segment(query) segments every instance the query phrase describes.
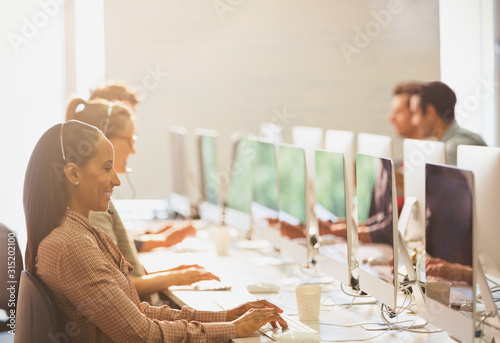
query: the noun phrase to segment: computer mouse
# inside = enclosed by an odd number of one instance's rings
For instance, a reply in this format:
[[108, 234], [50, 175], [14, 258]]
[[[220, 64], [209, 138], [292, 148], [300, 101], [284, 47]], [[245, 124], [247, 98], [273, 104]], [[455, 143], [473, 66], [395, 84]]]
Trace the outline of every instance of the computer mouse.
[[247, 286], [247, 290], [251, 293], [276, 293], [280, 291], [280, 286], [276, 285], [277, 284], [259, 282], [257, 283], [250, 284]]
[[292, 343], [292, 342], [296, 343], [300, 342], [301, 343], [319, 343], [321, 339], [320, 335], [316, 333], [304, 332], [293, 332], [290, 330], [288, 330], [283, 332], [277, 336], [278, 340], [278, 342], [283, 343]]
[[387, 266], [389, 263], [389, 258], [385, 256], [379, 256], [375, 257], [370, 257], [367, 261], [370, 266]]
[[192, 253], [197, 252], [200, 250], [184, 245], [178, 245], [173, 248], [170, 250], [176, 253]]

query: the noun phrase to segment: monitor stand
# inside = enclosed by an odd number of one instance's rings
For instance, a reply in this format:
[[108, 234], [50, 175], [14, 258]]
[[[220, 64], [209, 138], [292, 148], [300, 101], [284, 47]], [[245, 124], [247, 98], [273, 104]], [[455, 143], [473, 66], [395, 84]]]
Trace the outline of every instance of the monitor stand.
[[407, 272], [409, 280], [414, 281], [411, 286], [418, 308], [418, 313], [424, 316], [425, 310], [425, 303], [423, 290], [417, 278], [416, 272], [411, 261], [406, 244], [403, 237], [405, 235], [413, 208], [417, 204], [417, 199], [414, 197], [408, 197], [405, 201], [398, 223], [398, 239], [399, 255], [403, 261]]
[[411, 287], [417, 303], [419, 313], [422, 314], [425, 312], [425, 303], [423, 289], [418, 281], [417, 276], [406, 247], [406, 244], [400, 231], [398, 234], [399, 254], [403, 261], [408, 274], [409, 281], [413, 281]]
[[[486, 333], [493, 338], [492, 342], [496, 342], [500, 343], [500, 318], [497, 306], [490, 291], [490, 288], [487, 282], [487, 280], [480, 262], [478, 257], [476, 265], [480, 267], [475, 269], [479, 270], [476, 276], [477, 278], [477, 283], [483, 299], [484, 309], [488, 315], [489, 319], [486, 319], [483, 325], [485, 331], [491, 330], [491, 332]], [[480, 319], [477, 317], [476, 321]]]
[[[428, 323], [425, 319], [425, 303], [423, 290], [417, 278], [416, 272], [411, 261], [406, 245], [401, 232], [398, 232], [398, 237], [399, 255], [403, 261], [408, 275], [408, 280], [413, 281], [411, 284], [412, 293], [415, 298], [417, 305], [418, 310], [416, 311], [411, 308], [409, 309], [421, 318], [416, 319], [413, 317], [413, 322], [410, 326], [406, 328], [411, 329], [415, 329], [424, 327]], [[401, 315], [398, 315], [399, 321], [403, 321], [407, 318], [401, 318]]]
[[[286, 256], [294, 256], [295, 263], [293, 264], [291, 269], [289, 269], [287, 274], [282, 281], [285, 285], [292, 286], [308, 284], [319, 284], [324, 285], [333, 283], [333, 277], [332, 277], [321, 271], [315, 261], [313, 244], [309, 245], [306, 242], [306, 246], [302, 246], [297, 243], [289, 241], [284, 241], [281, 248], [281, 252]], [[303, 255], [305, 258], [302, 262], [297, 259], [298, 255]], [[300, 250], [299, 254], [295, 253]], [[296, 251], [293, 254], [292, 251]]]
[[403, 208], [402, 208], [400, 216], [398, 223], [398, 229], [402, 236], [404, 237], [408, 228], [408, 226], [413, 209], [414, 205], [415, 207], [417, 202], [417, 197], [407, 197], [404, 202]]

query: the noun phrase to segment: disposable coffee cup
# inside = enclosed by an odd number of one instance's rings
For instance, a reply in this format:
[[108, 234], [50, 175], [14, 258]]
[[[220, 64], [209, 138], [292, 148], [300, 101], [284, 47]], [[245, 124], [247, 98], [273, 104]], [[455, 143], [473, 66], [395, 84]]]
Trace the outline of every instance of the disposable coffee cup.
[[295, 290], [300, 321], [318, 321], [319, 319], [321, 296], [322, 287], [319, 285], [301, 285], [295, 287]]
[[230, 241], [230, 237], [229, 230], [225, 228], [217, 228], [212, 231], [212, 235], [215, 247], [216, 252], [218, 256], [228, 256], [228, 253]]
[[446, 306], [449, 306], [450, 298], [451, 283], [447, 282], [427, 282], [425, 288], [426, 296], [436, 301], [437, 301]]

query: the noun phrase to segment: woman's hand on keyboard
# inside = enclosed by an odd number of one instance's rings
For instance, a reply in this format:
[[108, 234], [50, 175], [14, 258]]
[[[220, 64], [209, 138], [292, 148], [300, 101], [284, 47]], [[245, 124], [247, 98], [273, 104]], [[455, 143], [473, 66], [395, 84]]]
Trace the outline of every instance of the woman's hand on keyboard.
[[169, 286], [177, 286], [190, 285], [199, 281], [212, 280], [220, 281], [219, 277], [204, 269], [205, 268], [199, 268], [194, 267], [182, 269], [166, 272], [168, 281], [165, 283]]
[[227, 311], [227, 316], [226, 321], [232, 321], [240, 317], [244, 314], [251, 309], [275, 309], [278, 313], [282, 313], [284, 311], [277, 306], [264, 299], [263, 300], [251, 301], [236, 307]]
[[164, 232], [156, 234], [146, 234], [138, 236], [136, 239], [142, 242], [139, 252], [146, 252], [159, 247], [170, 247], [183, 241], [187, 236], [196, 236], [196, 229], [190, 225], [184, 226], [173, 226], [169, 228]]
[[286, 322], [278, 313], [277, 309], [273, 308], [252, 308], [246, 312], [241, 316], [232, 322], [236, 327], [236, 337], [245, 337], [255, 332], [267, 323], [271, 323], [272, 326], [276, 328], [277, 326], [277, 322], [283, 327], [288, 327]]
[[237, 333], [237, 337], [245, 337], [254, 332], [267, 323], [270, 322], [273, 327], [277, 327], [276, 322], [279, 322], [282, 327], [287, 327], [286, 322], [278, 315], [284, 311], [282, 309], [266, 300], [260, 300], [256, 301], [248, 302], [232, 309], [228, 310], [226, 320], [231, 321], [236, 325]]

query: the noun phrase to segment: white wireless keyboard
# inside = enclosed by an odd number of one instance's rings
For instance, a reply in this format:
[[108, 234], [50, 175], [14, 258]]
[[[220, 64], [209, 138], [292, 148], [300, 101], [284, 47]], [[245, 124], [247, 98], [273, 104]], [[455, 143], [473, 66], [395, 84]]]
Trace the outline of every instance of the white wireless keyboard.
[[284, 332], [289, 330], [294, 333], [306, 333], [311, 334], [311, 337], [318, 336], [319, 338], [319, 334], [308, 326], [302, 323], [298, 319], [295, 319], [284, 314], [280, 314], [283, 319], [287, 322], [288, 328], [283, 329], [280, 327], [274, 329], [270, 323], [268, 323], [259, 329], [259, 332], [274, 341], [279, 341], [279, 336]]

